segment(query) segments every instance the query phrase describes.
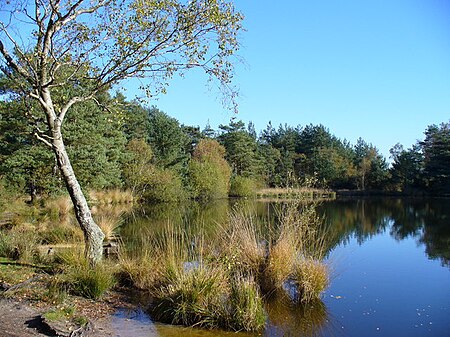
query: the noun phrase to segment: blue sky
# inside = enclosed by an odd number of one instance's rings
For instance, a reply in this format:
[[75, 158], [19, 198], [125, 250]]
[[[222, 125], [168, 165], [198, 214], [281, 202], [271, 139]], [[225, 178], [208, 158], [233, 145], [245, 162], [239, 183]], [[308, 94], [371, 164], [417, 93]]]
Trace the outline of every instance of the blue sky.
[[[290, 125], [323, 124], [335, 135], [355, 143], [359, 136], [378, 147], [385, 156], [389, 156], [389, 149], [398, 141], [407, 148], [423, 137], [423, 132], [428, 125], [448, 121], [450, 116], [450, 0], [381, 0], [297, 1], [235, 0], [236, 7], [245, 15], [244, 25], [247, 31], [241, 35], [242, 47], [239, 54], [245, 61], [236, 66], [235, 84], [240, 88], [238, 119], [254, 122], [257, 130], [264, 129], [269, 121], [276, 126], [281, 123]], [[184, 124], [204, 126], [209, 121], [212, 127], [228, 123], [233, 114], [222, 107], [220, 98], [214, 90], [209, 91], [204, 75], [194, 70], [183, 79], [175, 78], [171, 83], [166, 94], [151, 102]]]

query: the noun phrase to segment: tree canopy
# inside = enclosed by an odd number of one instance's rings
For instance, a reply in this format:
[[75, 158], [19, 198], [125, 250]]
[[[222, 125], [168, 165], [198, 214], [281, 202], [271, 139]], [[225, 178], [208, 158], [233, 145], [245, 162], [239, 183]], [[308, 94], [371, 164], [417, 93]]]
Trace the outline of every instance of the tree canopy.
[[[241, 29], [242, 15], [235, 10], [232, 3], [224, 0], [193, 0], [189, 1], [163, 0], [154, 1], [140, 0], [59, 0], [27, 1], [2, 1], [3, 14], [0, 24], [0, 70], [14, 84], [7, 93], [7, 100], [25, 100], [27, 108], [23, 111], [16, 110], [25, 116], [32, 126], [34, 136], [53, 150], [56, 162], [74, 205], [76, 216], [85, 236], [86, 254], [92, 265], [100, 260], [104, 235], [94, 221], [73, 167], [66, 146], [63, 125], [69, 114], [76, 122], [89, 121], [76, 110], [76, 105], [92, 101], [101, 107], [104, 103], [100, 98], [124, 79], [141, 78], [145, 84], [141, 87], [150, 96], [164, 91], [171, 76], [194, 67], [201, 68], [223, 88], [227, 96], [234, 102], [235, 91], [231, 85], [233, 65], [232, 58], [239, 47], [238, 34]], [[82, 157], [89, 158], [89, 153], [77, 153]]]

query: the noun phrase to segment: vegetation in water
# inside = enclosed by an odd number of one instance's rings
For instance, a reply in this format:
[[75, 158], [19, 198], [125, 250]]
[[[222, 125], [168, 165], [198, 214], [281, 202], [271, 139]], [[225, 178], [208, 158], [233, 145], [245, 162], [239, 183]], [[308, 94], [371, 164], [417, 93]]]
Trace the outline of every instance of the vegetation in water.
[[[290, 281], [296, 285], [298, 293], [304, 294], [300, 302], [308, 303], [320, 298], [320, 294], [326, 287], [328, 283], [314, 284], [323, 281], [318, 277], [300, 279], [296, 273], [305, 266], [300, 262], [307, 258], [315, 262], [315, 266], [321, 266], [322, 275], [328, 282], [328, 270], [322, 261], [324, 252], [317, 250], [324, 247], [318, 219], [312, 208], [304, 206], [302, 211], [297, 203], [280, 210], [281, 225], [277, 227], [269, 223], [262, 227], [254, 221], [252, 216], [236, 209], [230, 217], [229, 222], [221, 226], [215, 234], [207, 239], [202, 231], [191, 233], [185, 229], [167, 225], [163, 230], [140, 233], [144, 238], [137, 249], [122, 252], [121, 261], [121, 281], [146, 290], [152, 295], [151, 312], [156, 319], [175, 324], [193, 325], [211, 328], [217, 327], [234, 330], [258, 330], [263, 327], [266, 315], [264, 307], [264, 299], [276, 292], [283, 292], [285, 284]], [[310, 276], [312, 267], [304, 273]], [[293, 303], [300, 300], [292, 298]]]

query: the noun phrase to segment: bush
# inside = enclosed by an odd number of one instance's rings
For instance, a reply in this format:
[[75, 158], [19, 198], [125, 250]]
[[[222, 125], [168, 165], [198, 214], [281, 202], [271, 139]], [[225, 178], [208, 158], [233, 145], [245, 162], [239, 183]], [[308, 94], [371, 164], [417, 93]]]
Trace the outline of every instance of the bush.
[[225, 152], [225, 148], [216, 141], [209, 139], [205, 139], [200, 141], [195, 150], [192, 159], [189, 164], [188, 171], [189, 183], [192, 195], [192, 197], [199, 199], [206, 200], [224, 198], [228, 196], [231, 172], [231, 168], [224, 158]]
[[142, 189], [141, 198], [147, 201], [162, 202], [175, 202], [184, 199], [185, 195], [181, 177], [175, 172], [171, 170], [158, 168], [154, 167], [145, 174], [144, 183], [145, 186]]
[[251, 178], [241, 176], [237, 175], [237, 176], [232, 177], [231, 182], [229, 195], [233, 197], [252, 197], [256, 196], [256, 192], [257, 186], [256, 182]]

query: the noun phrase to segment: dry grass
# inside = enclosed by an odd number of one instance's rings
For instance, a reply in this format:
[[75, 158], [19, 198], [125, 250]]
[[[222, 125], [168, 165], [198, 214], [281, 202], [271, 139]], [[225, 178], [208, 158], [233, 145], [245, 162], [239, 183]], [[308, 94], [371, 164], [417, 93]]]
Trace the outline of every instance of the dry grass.
[[103, 214], [99, 216], [95, 216], [95, 220], [97, 224], [105, 235], [105, 239], [106, 241], [111, 240], [117, 238], [118, 234], [117, 231], [121, 224], [122, 224], [122, 220], [120, 216], [117, 216], [113, 214]]
[[225, 257], [235, 257], [232, 259], [226, 259], [230, 262], [235, 261], [236, 265], [229, 267], [233, 269], [238, 268], [251, 271], [256, 275], [264, 261], [266, 253], [266, 242], [261, 240], [262, 237], [261, 230], [256, 223], [252, 215], [237, 211], [230, 214], [229, 228], [223, 232], [224, 237], [221, 241], [225, 244], [221, 249]]
[[296, 247], [296, 237], [290, 234], [293, 233], [282, 232], [281, 236], [274, 245], [270, 247], [268, 256], [265, 267], [260, 278], [261, 287], [265, 293], [281, 289], [284, 283], [290, 276], [294, 263], [297, 252]]
[[61, 221], [65, 221], [69, 215], [73, 208], [73, 204], [69, 196], [61, 196], [59, 197], [54, 199], [50, 199], [46, 201], [46, 205], [45, 206], [47, 210], [48, 210], [50, 214], [57, 214], [60, 220]]
[[149, 251], [145, 251], [139, 257], [132, 257], [124, 253], [120, 255], [119, 260], [120, 270], [120, 278], [123, 283], [132, 285], [139, 289], [144, 290], [153, 289], [156, 285], [160, 283], [161, 273], [161, 260], [153, 254], [149, 253]]
[[302, 296], [299, 302], [306, 303], [318, 298], [328, 284], [328, 269], [321, 261], [325, 251], [325, 236], [319, 228], [320, 220], [315, 213], [314, 208], [294, 203], [285, 206], [277, 216], [282, 222], [278, 227], [270, 223], [263, 225], [257, 224], [255, 217], [240, 210], [232, 213], [228, 224], [221, 228], [217, 242], [211, 241], [205, 242], [204, 236], [201, 232], [194, 235], [182, 228], [167, 225], [163, 230], [141, 233], [143, 251], [135, 256], [122, 254], [120, 259], [122, 274], [125, 279], [137, 287], [149, 291], [154, 298], [153, 315], [159, 320], [173, 324], [196, 325], [211, 328], [220, 327], [233, 330], [258, 330], [264, 325], [265, 313], [262, 302], [264, 296], [284, 290], [285, 283], [289, 281], [296, 286], [298, 293]]
[[[271, 223], [267, 223], [267, 228], [263, 228], [255, 222], [253, 216], [242, 211], [236, 211], [230, 217], [230, 223], [223, 240], [226, 244], [222, 249], [223, 256], [221, 260], [226, 262], [228, 270], [241, 270], [248, 274], [255, 275], [256, 279], [263, 294], [268, 294], [282, 289], [284, 283], [295, 275], [299, 258], [307, 258], [320, 264], [325, 254], [326, 242], [325, 231], [320, 229], [321, 220], [316, 214], [314, 206], [300, 206], [298, 202], [287, 204], [279, 211], [280, 226], [275, 226]], [[300, 281], [297, 286], [302, 287]]]
[[301, 258], [295, 266], [292, 278], [299, 288], [300, 294], [300, 301], [303, 303], [309, 303], [319, 299], [321, 294], [329, 285], [329, 273], [326, 264], [316, 260], [308, 258]]
[[23, 262], [34, 262], [38, 255], [38, 236], [34, 229], [27, 226], [16, 226], [15, 228], [6, 232], [0, 231], [0, 256], [6, 257]]
[[110, 189], [112, 190], [107, 190], [95, 191], [93, 190], [89, 192], [89, 198], [93, 204], [114, 204], [131, 203], [135, 200], [132, 193], [130, 190]]
[[288, 188], [265, 188], [261, 189], [256, 192], [256, 196], [259, 198], [278, 198], [297, 199], [301, 200], [322, 199], [336, 199], [336, 193], [328, 190], [309, 187], [305, 187], [295, 188], [290, 187]]
[[148, 291], [153, 297], [152, 313], [155, 318], [161, 321], [173, 324], [193, 325], [209, 328], [222, 328], [230, 330], [260, 330], [265, 323], [265, 315], [259, 290], [255, 282], [251, 281], [249, 276], [237, 277], [237, 273], [231, 273], [225, 265], [216, 259], [213, 248], [205, 243], [203, 234], [193, 236], [183, 229], [167, 225], [163, 231], [146, 236], [145, 250], [141, 256], [126, 256], [125, 250], [120, 258], [121, 273], [127, 281], [131, 281], [134, 286]]

